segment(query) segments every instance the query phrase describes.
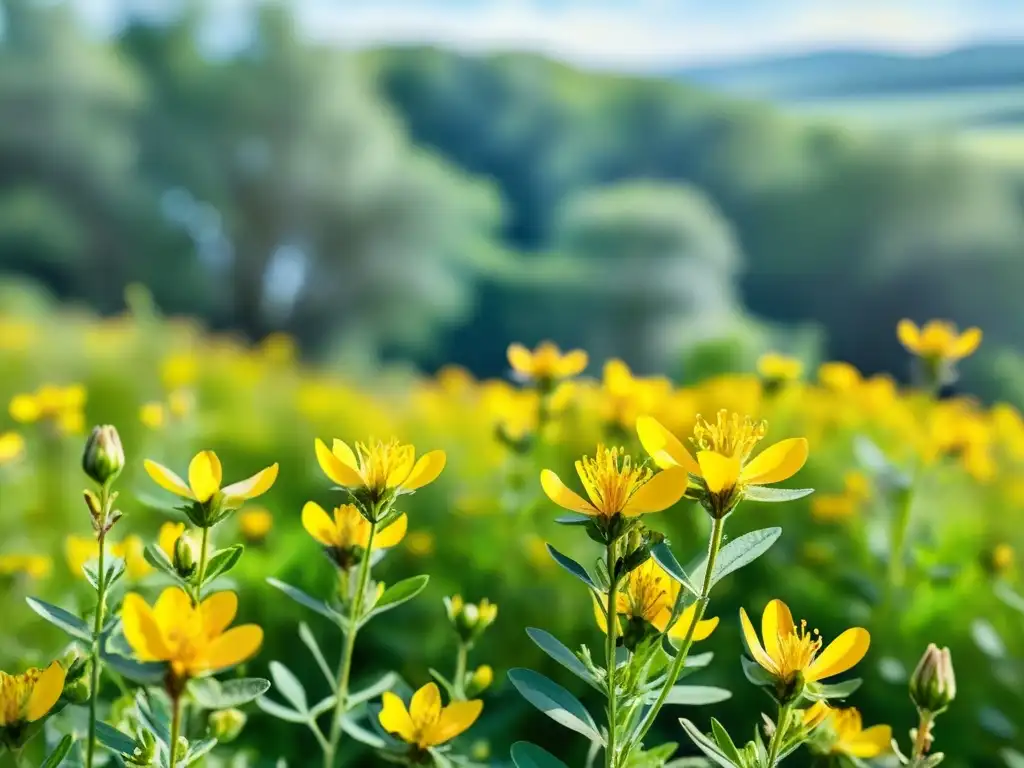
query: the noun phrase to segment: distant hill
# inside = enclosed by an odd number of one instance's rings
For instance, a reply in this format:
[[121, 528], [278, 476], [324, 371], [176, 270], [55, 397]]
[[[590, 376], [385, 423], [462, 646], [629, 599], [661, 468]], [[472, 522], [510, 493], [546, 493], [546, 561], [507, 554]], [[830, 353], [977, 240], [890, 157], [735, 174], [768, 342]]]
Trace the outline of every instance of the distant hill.
[[812, 100], [873, 95], [943, 91], [955, 89], [998, 88], [1024, 85], [1024, 43], [974, 45], [935, 55], [916, 56], [858, 51], [832, 51], [787, 57], [766, 58], [675, 71], [670, 76], [732, 94], [786, 101]]

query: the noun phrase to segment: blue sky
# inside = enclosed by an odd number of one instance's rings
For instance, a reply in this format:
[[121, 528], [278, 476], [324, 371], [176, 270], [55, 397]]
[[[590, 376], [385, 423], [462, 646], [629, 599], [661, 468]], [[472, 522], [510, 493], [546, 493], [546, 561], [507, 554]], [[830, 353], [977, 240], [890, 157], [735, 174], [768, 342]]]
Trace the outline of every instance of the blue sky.
[[[1024, 0], [281, 0], [297, 7], [304, 32], [314, 38], [361, 46], [379, 43], [437, 43], [467, 51], [524, 50], [540, 52], [587, 66], [642, 70], [757, 56], [839, 48], [862, 48], [925, 54], [979, 41], [1024, 39]], [[101, 23], [118, 17], [124, 8], [168, 9], [185, 0], [76, 0], [80, 8]], [[218, 23], [213, 26], [225, 40], [239, 34], [244, 25], [240, 20], [257, 0], [204, 0], [217, 11]]]

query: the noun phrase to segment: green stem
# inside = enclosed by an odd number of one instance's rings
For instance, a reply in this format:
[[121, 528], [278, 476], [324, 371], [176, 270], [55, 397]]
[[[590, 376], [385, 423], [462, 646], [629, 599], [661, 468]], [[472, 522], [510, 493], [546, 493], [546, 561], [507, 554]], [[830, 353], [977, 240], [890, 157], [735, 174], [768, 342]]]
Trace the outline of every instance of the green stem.
[[611, 541], [607, 547], [607, 568], [610, 581], [606, 605], [606, 664], [608, 732], [605, 753], [605, 768], [615, 768], [616, 760], [617, 698], [616, 673], [616, 640], [618, 628], [617, 599], [618, 578], [616, 573], [617, 549], [617, 541]]
[[788, 722], [793, 703], [788, 703], [780, 706], [776, 727], [769, 745], [767, 764], [766, 768], [773, 768], [777, 765], [779, 751], [780, 751], [788, 726]]
[[468, 649], [467, 644], [460, 639], [457, 653], [455, 673], [453, 683], [457, 699], [463, 700], [466, 698], [464, 681], [466, 677], [468, 658]]
[[888, 572], [888, 586], [890, 591], [903, 586], [905, 579], [905, 551], [917, 478], [916, 474], [909, 487], [906, 491], [895, 516], [893, 527], [893, 541]]
[[912, 759], [911, 766], [916, 766], [921, 764], [928, 751], [932, 725], [935, 716], [929, 712], [921, 712], [915, 740], [911, 757]]
[[181, 699], [180, 695], [174, 695], [171, 702], [172, 710], [171, 731], [169, 749], [169, 764], [170, 768], [175, 768], [176, 764], [176, 756], [177, 746], [180, 734], [181, 724]]
[[97, 538], [98, 542], [97, 605], [95, 614], [91, 652], [91, 681], [89, 705], [88, 733], [86, 749], [86, 768], [92, 768], [95, 758], [97, 711], [100, 683], [100, 639], [103, 626], [107, 585], [106, 581], [105, 550], [106, 521], [110, 510], [110, 498], [107, 488], [103, 487], [100, 491], [101, 508], [103, 512], [100, 531]]
[[197, 605], [201, 601], [204, 582], [207, 568], [209, 528], [203, 526], [201, 537], [201, 550], [197, 573], [196, 600]]
[[697, 601], [697, 607], [684, 638], [657, 699], [637, 732], [636, 744], [640, 744], [654, 723], [657, 716], [684, 667], [687, 656], [693, 643], [694, 634], [699, 623], [703, 618], [708, 604], [714, 568], [722, 543], [724, 528], [724, 519], [715, 518], [709, 539], [707, 563], [700, 595]]
[[354, 648], [363, 606], [363, 601], [369, 579], [371, 554], [377, 523], [372, 521], [363, 557], [360, 563], [357, 587], [349, 617], [349, 624], [340, 665], [336, 693], [336, 703], [333, 714], [327, 749], [324, 750], [323, 768], [332, 768], [342, 734], [341, 727], [342, 718], [346, 711], [348, 692]]

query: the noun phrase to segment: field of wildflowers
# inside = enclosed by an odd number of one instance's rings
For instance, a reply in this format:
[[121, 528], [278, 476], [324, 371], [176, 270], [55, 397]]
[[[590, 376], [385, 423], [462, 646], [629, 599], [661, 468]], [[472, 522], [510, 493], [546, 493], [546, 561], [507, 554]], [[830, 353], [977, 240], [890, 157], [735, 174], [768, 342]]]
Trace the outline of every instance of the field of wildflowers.
[[289, 338], [273, 335], [254, 347], [146, 313], [104, 320], [67, 313], [46, 318], [0, 318], [0, 393], [8, 405], [0, 434], [0, 614], [4, 619], [0, 692], [0, 759], [15, 765], [130, 766], [383, 765], [653, 768], [660, 766], [889, 765], [1022, 766], [1022, 599], [1015, 565], [1024, 496], [1024, 420], [1013, 407], [946, 395], [958, 362], [978, 348], [982, 333], [938, 322], [896, 328], [916, 372], [911, 388], [834, 361], [809, 370], [798, 360], [766, 353], [755, 371], [718, 376], [681, 388], [665, 377], [637, 377], [620, 361], [590, 361], [584, 351], [512, 345], [508, 381], [476, 381], [464, 370], [444, 369], [431, 379], [389, 370], [367, 380], [303, 366]]

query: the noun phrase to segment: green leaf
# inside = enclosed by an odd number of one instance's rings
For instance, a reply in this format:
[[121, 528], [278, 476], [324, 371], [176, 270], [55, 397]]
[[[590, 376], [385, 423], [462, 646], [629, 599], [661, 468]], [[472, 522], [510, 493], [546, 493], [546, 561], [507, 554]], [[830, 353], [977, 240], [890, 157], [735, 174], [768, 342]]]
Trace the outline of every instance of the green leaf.
[[144, 548], [144, 559], [152, 566], [170, 577], [180, 583], [184, 583], [182, 579], [174, 567], [172, 562], [161, 548], [152, 544], [147, 544]]
[[666, 541], [662, 541], [651, 548], [650, 552], [652, 557], [666, 572], [673, 579], [695, 596], [699, 596], [699, 592], [690, 581], [681, 565], [678, 562]]
[[774, 488], [762, 486], [746, 486], [744, 490], [744, 499], [758, 502], [775, 503], [779, 503], [793, 501], [807, 496], [814, 492], [814, 489], [809, 488], [801, 489], [790, 489]]
[[739, 765], [742, 765], [742, 758], [730, 735], [717, 719], [711, 717], [712, 734], [719, 748], [728, 759]]
[[593, 590], [599, 591], [596, 585], [584, 567], [571, 558], [561, 553], [550, 544], [546, 544], [547, 548], [550, 555], [561, 567], [582, 581]]
[[239, 678], [221, 682], [212, 677], [193, 680], [189, 686], [189, 690], [196, 703], [202, 708], [213, 710], [237, 707], [255, 700], [268, 691], [271, 686], [270, 681], [260, 678]]
[[697, 747], [714, 763], [722, 768], [742, 768], [742, 764], [733, 762], [719, 749], [718, 745], [699, 730], [695, 724], [686, 719], [680, 719], [680, 723], [687, 734]]
[[[698, 706], [721, 702], [731, 698], [731, 692], [722, 688], [707, 686], [677, 685], [670, 690], [665, 701], [666, 704]], [[647, 703], [653, 703], [658, 697], [658, 692], [653, 691], [647, 694]]]
[[329, 710], [335, 707], [337, 700], [337, 695], [332, 693], [310, 708], [309, 715], [312, 720], [315, 720]]
[[859, 678], [854, 678], [839, 683], [829, 684], [816, 683], [808, 687], [807, 693], [808, 697], [816, 700], [837, 699], [845, 699], [849, 697], [861, 687], [863, 681]]
[[270, 699], [263, 697], [256, 700], [257, 707], [267, 714], [284, 721], [296, 723], [307, 723], [309, 720], [308, 714], [297, 712], [277, 703]]
[[74, 737], [70, 734], [64, 736], [51, 753], [45, 759], [39, 768], [58, 768], [70, 751], [74, 743]]
[[299, 629], [299, 637], [309, 650], [329, 685], [332, 691], [336, 689], [337, 683], [335, 677], [330, 668], [318, 644], [316, 639], [308, 625], [304, 622], [300, 622]]
[[[727, 543], [721, 550], [716, 560], [710, 583], [712, 587], [727, 575], [747, 565], [768, 551], [781, 535], [782, 529], [778, 527], [773, 527], [749, 532]], [[699, 584], [703, 581], [706, 568], [706, 559], [693, 575], [693, 580]]]
[[378, 698], [385, 692], [393, 689], [400, 679], [396, 673], [392, 672], [387, 672], [375, 683], [357, 692], [351, 694], [348, 699], [349, 707], [353, 708], [365, 702]]
[[341, 625], [344, 621], [344, 617], [324, 602], [309, 595], [298, 588], [285, 583], [273, 577], [266, 578], [267, 583], [281, 591], [293, 600], [301, 605], [312, 610], [329, 619], [336, 625]]
[[162, 744], [167, 745], [170, 740], [170, 713], [164, 700], [145, 689], [140, 689], [136, 695], [136, 710], [140, 724], [145, 728], [153, 733]]
[[582, 704], [569, 691], [533, 670], [518, 668], [508, 671], [509, 679], [523, 697], [543, 713], [560, 724], [585, 736], [592, 741], [604, 743], [604, 740], [591, 716]]
[[578, 677], [597, 689], [601, 690], [599, 684], [584, 664], [563, 644], [551, 634], [543, 630], [531, 627], [526, 629], [526, 633], [535, 644], [551, 658], [560, 664]]
[[212, 555], [208, 563], [204, 578], [205, 582], [211, 582], [219, 576], [228, 572], [235, 566], [241, 557], [244, 551], [244, 545], [240, 544], [235, 544], [220, 550]]
[[423, 574], [402, 580], [386, 588], [374, 607], [363, 620], [365, 622], [371, 618], [389, 610], [393, 609], [417, 596], [426, 586], [429, 580], [429, 575]]
[[511, 757], [516, 768], [567, 768], [566, 764], [543, 749], [529, 742], [520, 741], [513, 744], [511, 748]]
[[186, 754], [183, 761], [184, 766], [193, 765], [214, 748], [218, 743], [216, 739], [211, 738], [196, 742], [191, 745]]
[[[104, 565], [106, 586], [109, 588], [123, 575], [126, 565], [124, 559], [108, 555]], [[94, 589], [99, 590], [99, 582], [98, 559], [95, 558], [90, 560], [83, 565], [83, 572], [87, 580]]]
[[70, 612], [46, 602], [33, 597], [25, 597], [29, 607], [45, 620], [61, 629], [73, 637], [84, 642], [91, 644], [93, 639], [92, 632], [86, 623]]
[[141, 662], [119, 654], [111, 653], [103, 653], [102, 658], [105, 664], [122, 676], [140, 685], [146, 686], [162, 684], [166, 677], [168, 666], [165, 662]]
[[278, 691], [297, 711], [308, 713], [308, 702], [305, 690], [298, 678], [286, 667], [278, 661], [270, 661], [269, 670], [275, 686]]
[[376, 749], [382, 749], [387, 747], [387, 742], [382, 738], [373, 732], [361, 726], [348, 716], [344, 716], [341, 720], [341, 728], [343, 732], [360, 742]]
[[132, 754], [136, 746], [135, 740], [131, 737], [110, 725], [102, 721], [97, 721], [96, 726], [96, 735], [97, 739], [101, 744], [117, 754]]
[[753, 685], [760, 687], [769, 687], [774, 685], [775, 681], [771, 674], [754, 661], [746, 656], [741, 656], [741, 662], [744, 675]]
[[[562, 515], [554, 519], [556, 523], [564, 525], [585, 525], [591, 522], [593, 518], [587, 515], [572, 513], [573, 514]], [[520, 742], [525, 744], [527, 742]]]

